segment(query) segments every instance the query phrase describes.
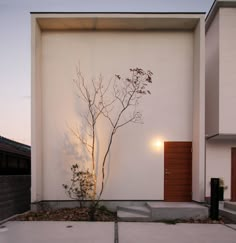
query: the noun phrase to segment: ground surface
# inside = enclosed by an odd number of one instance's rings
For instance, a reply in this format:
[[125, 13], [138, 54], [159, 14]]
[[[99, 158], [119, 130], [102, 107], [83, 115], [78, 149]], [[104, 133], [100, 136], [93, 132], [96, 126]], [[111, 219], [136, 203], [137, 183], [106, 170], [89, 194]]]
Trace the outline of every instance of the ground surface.
[[41, 221], [27, 222], [12, 221], [3, 225], [6, 227], [4, 232], [0, 232], [0, 243], [114, 243], [114, 223], [112, 222], [60, 222], [49, 222]]
[[236, 243], [236, 231], [227, 225], [217, 224], [183, 224], [169, 225], [161, 223], [119, 223], [119, 243], [141, 243], [145, 242], [150, 243], [197, 243]]
[[133, 223], [119, 222], [117, 227], [115, 227], [116, 223], [112, 222], [76, 222], [72, 221], [62, 222], [50, 222], [38, 221], [28, 222], [10, 221], [0, 227], [0, 243], [43, 243], [47, 242], [54, 243], [96, 243], [112, 243], [116, 242], [121, 243], [184, 243], [236, 243], [236, 225], [210, 224], [182, 224], [182, 223], [174, 225], [159, 223]]

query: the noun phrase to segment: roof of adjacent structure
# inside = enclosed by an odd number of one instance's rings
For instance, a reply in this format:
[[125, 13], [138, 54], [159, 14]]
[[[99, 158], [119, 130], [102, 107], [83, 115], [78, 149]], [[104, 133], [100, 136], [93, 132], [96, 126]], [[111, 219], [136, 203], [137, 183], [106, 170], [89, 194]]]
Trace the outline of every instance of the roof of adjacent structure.
[[207, 15], [206, 20], [206, 31], [207, 31], [216, 14], [219, 9], [219, 8], [223, 7], [224, 8], [232, 8], [236, 7], [236, 0], [215, 0], [213, 4], [212, 5], [212, 6]]
[[23, 144], [6, 138], [1, 136], [0, 137], [0, 151], [3, 151], [16, 154], [25, 156], [29, 157], [31, 152], [31, 147], [28, 145]]

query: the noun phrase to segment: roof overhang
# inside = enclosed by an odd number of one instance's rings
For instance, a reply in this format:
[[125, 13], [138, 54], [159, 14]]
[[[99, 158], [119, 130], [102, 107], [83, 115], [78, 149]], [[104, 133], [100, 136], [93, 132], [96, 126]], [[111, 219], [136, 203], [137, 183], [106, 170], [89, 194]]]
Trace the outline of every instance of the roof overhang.
[[198, 23], [200, 18], [204, 18], [204, 13], [192, 13], [190, 14], [178, 13], [114, 13], [32, 13], [32, 18], [36, 20], [41, 30], [99, 30], [133, 30], [131, 31], [140, 30], [194, 30]]
[[207, 137], [207, 140], [236, 140], [236, 134], [217, 134]]
[[234, 0], [215, 0], [206, 18], [206, 33], [213, 20], [217, 12], [218, 12], [219, 8], [235, 8], [236, 6], [236, 1]]

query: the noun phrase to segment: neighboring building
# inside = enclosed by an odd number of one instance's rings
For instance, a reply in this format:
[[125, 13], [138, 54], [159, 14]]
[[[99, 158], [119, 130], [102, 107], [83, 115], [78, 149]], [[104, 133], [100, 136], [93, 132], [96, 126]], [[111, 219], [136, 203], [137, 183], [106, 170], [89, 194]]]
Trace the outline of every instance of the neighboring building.
[[236, 103], [236, 44], [236, 1], [224, 1], [220, 0], [215, 2], [206, 19], [206, 196], [210, 197], [210, 186], [209, 182], [211, 177], [219, 177], [224, 180], [224, 184], [228, 187], [225, 191], [225, 198], [236, 201], [236, 109], [235, 111]]
[[[199, 13], [111, 13], [32, 13], [32, 179], [31, 202], [45, 201], [68, 200], [61, 185], [71, 180], [69, 170], [71, 163], [86, 160], [74, 138], [67, 127], [81, 122], [77, 115], [83, 108], [82, 104], [76, 99], [75, 88], [72, 81], [75, 77], [76, 64], [80, 63], [81, 70], [88, 80], [102, 74], [105, 81], [115, 74], [127, 74], [129, 68], [138, 67], [151, 70], [154, 74], [151, 90], [152, 95], [143, 99], [141, 106], [144, 117], [144, 124], [127, 126], [123, 128], [115, 139], [109, 159], [109, 164], [106, 168], [107, 172], [106, 184], [102, 199], [107, 200], [147, 201], [152, 200], [179, 201], [192, 201], [203, 202], [209, 194], [209, 182], [211, 177], [223, 177], [229, 188], [225, 196], [230, 199], [231, 181], [235, 180], [235, 174], [231, 177], [231, 162], [230, 155], [231, 147], [236, 147], [236, 118], [232, 108], [236, 101], [233, 91], [236, 85], [233, 66], [236, 59], [236, 51], [233, 45], [236, 41], [235, 24], [235, 1], [217, 1], [206, 19], [206, 120], [205, 112], [205, 13]], [[107, 130], [106, 124], [100, 124], [97, 132], [101, 136], [98, 142], [101, 154], [104, 150], [104, 143]], [[150, 144], [158, 140], [159, 148], [153, 148]], [[223, 139], [215, 141], [212, 136], [216, 134]], [[207, 143], [205, 139], [205, 119], [206, 123]], [[98, 181], [102, 178], [99, 171]]]
[[24, 212], [30, 209], [30, 202], [31, 174], [31, 151], [30, 146], [22, 144], [6, 138], [0, 136], [0, 190], [1, 194], [0, 199], [0, 204], [1, 208], [0, 213], [0, 221], [16, 214]]
[[31, 147], [27, 145], [20, 143], [14, 141], [0, 136], [0, 175], [30, 175], [31, 171]]

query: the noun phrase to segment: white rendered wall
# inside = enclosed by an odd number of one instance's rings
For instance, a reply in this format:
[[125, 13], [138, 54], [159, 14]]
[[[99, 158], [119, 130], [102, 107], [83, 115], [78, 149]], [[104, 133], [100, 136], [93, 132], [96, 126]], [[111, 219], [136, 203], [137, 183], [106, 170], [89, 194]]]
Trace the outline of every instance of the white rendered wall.
[[206, 34], [206, 135], [211, 136], [219, 133], [219, 13], [217, 13]]
[[207, 160], [206, 167], [206, 197], [210, 197], [210, 179], [213, 178], [222, 178], [224, 181], [225, 186], [229, 187], [227, 188], [229, 189], [225, 190], [224, 197], [226, 199], [230, 199], [231, 197], [231, 149], [232, 147], [236, 147], [236, 142], [232, 141], [224, 140], [215, 140], [213, 141], [207, 141], [206, 146], [206, 162]]
[[236, 50], [235, 46], [236, 40], [236, 8], [221, 8], [220, 11], [220, 122], [220, 133], [229, 134], [236, 134], [236, 113], [234, 109], [236, 106], [236, 97], [235, 93], [236, 89], [236, 61]]
[[236, 74], [235, 64], [236, 56], [236, 50], [235, 46], [236, 40], [236, 8], [220, 8], [213, 20], [206, 34], [206, 132], [207, 136], [211, 136], [219, 134], [236, 134], [236, 114], [231, 108], [236, 106], [236, 95], [235, 97], [236, 84], [235, 80]]
[[[70, 179], [69, 167], [72, 162], [86, 160], [78, 150], [75, 139], [71, 136], [68, 127], [78, 123], [78, 115], [82, 108], [75, 95], [75, 88], [72, 81], [75, 76], [76, 65], [80, 62], [81, 70], [88, 79], [102, 74], [106, 81], [114, 74], [127, 74], [130, 67], [140, 67], [144, 69], [150, 69], [154, 74], [151, 89], [152, 95], [144, 97], [141, 103], [141, 108], [144, 118], [144, 125], [132, 124], [119, 131], [114, 141], [114, 145], [109, 158], [108, 174], [103, 199], [146, 200], [162, 200], [164, 187], [164, 159], [163, 148], [159, 151], [154, 151], [150, 144], [153, 138], [160, 137], [166, 141], [192, 141], [193, 89], [193, 32], [187, 32], [109, 32], [53, 32], [42, 32], [42, 134], [43, 154], [42, 165], [43, 171], [42, 175], [43, 187], [42, 200], [53, 200], [68, 199], [65, 194], [61, 185]], [[107, 129], [107, 125], [100, 125], [97, 133], [103, 136], [98, 142], [99, 148], [104, 151]]]
[[[236, 53], [235, 45], [236, 41], [236, 8], [220, 8], [216, 14], [206, 34], [206, 135], [209, 136], [221, 134], [225, 135], [236, 134], [236, 114], [234, 110], [236, 106], [236, 97], [235, 93], [236, 87], [236, 71], [235, 67]], [[228, 188], [225, 192], [225, 198], [230, 200], [231, 186], [231, 147], [235, 147], [236, 142], [229, 140], [208, 140], [206, 146], [206, 197], [210, 196], [210, 187], [209, 182], [211, 177], [220, 177], [224, 179], [225, 183]]]
[[193, 131], [192, 154], [192, 199], [199, 202], [204, 201], [204, 196], [205, 164], [205, 109], [205, 49], [201, 44], [205, 42], [204, 23], [204, 19], [201, 19], [195, 29], [194, 34], [194, 70], [193, 97], [193, 112], [192, 110], [193, 118]]
[[39, 27], [36, 21], [32, 17], [32, 59], [31, 74], [33, 82], [32, 81], [31, 90], [32, 99], [31, 108], [31, 114], [32, 118], [31, 127], [31, 134], [32, 138], [31, 138], [33, 146], [31, 146], [31, 200], [32, 202], [41, 200], [42, 196], [42, 122], [41, 124], [42, 116], [42, 110], [41, 95], [42, 97], [41, 80], [41, 32]]

